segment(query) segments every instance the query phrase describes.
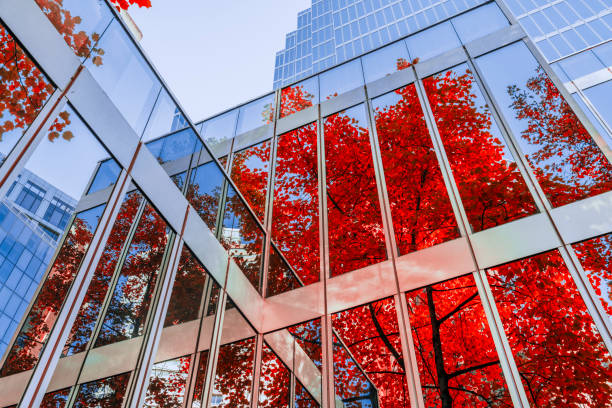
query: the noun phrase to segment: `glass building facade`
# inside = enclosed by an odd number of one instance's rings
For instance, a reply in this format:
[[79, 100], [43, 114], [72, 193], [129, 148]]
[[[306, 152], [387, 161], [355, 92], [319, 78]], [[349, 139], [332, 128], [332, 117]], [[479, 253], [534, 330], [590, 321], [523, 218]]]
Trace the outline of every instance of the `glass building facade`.
[[57, 148], [49, 174], [71, 174], [79, 200], [62, 233], [56, 250], [0, 361], [0, 407], [511, 407], [609, 407], [612, 400], [612, 299], [612, 152], [596, 126], [503, 1], [465, 3], [441, 20], [426, 20], [422, 31], [284, 87], [196, 124], [190, 120], [136, 43], [110, 2], [95, 0], [9, 0], [11, 7], [0, 7], [4, 76], [0, 76], [0, 91], [6, 158], [0, 168], [0, 195], [6, 196], [21, 170], [48, 161], [47, 149]]

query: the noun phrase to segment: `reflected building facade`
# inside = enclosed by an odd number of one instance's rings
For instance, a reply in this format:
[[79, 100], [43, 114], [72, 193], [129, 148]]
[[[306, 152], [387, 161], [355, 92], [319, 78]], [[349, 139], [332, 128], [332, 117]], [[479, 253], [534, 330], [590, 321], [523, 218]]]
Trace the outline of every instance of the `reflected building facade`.
[[[70, 0], [8, 0], [12, 7], [0, 9], [4, 77], [0, 77], [3, 123], [0, 150], [7, 155], [0, 169], [0, 195], [7, 196], [23, 168], [44, 162], [52, 150], [58, 174], [70, 174], [81, 197], [60, 236], [58, 249], [46, 264], [41, 282], [12, 332], [0, 364], [0, 407], [379, 407], [609, 407], [612, 400], [612, 290], [612, 152], [604, 135], [536, 45], [504, 1], [387, 2], [395, 19], [397, 7], [417, 27], [394, 42], [375, 43], [358, 58], [347, 57], [345, 46], [372, 34], [346, 37], [343, 60], [334, 60], [333, 66], [198, 123], [191, 121], [140, 49], [115, 9], [121, 2]], [[299, 17], [307, 24], [333, 23], [333, 11], [325, 0]], [[350, 18], [354, 6], [378, 2], [328, 2]], [[391, 32], [384, 10], [380, 26]]]

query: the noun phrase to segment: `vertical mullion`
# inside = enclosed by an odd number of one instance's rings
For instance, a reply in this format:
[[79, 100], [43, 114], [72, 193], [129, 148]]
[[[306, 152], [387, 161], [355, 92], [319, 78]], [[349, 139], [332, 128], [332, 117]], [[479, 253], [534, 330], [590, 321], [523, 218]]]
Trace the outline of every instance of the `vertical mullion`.
[[412, 408], [425, 408], [417, 362], [416, 353], [411, 328], [405, 294], [399, 293], [394, 296], [396, 311], [400, 330], [400, 340], [402, 347], [403, 359], [408, 383], [410, 399]]
[[254, 365], [252, 385], [251, 402], [251, 408], [257, 408], [259, 404], [259, 388], [261, 369], [262, 358], [263, 342], [263, 334], [259, 333], [256, 336], [256, 347], [254, 355]]

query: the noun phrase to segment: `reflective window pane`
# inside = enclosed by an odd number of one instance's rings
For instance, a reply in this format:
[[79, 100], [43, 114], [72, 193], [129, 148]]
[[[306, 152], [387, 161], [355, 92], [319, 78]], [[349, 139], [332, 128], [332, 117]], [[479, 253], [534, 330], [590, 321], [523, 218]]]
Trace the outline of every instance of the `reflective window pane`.
[[278, 408], [289, 407], [290, 403], [290, 390], [291, 376], [290, 372], [284, 364], [274, 353], [268, 345], [264, 343], [262, 352], [261, 373], [259, 387], [259, 402], [258, 407], [264, 408]]
[[216, 229], [217, 216], [224, 180], [225, 180], [222, 172], [214, 161], [210, 161], [197, 167], [191, 171], [190, 185], [187, 190], [187, 199], [213, 233]]
[[272, 296], [292, 290], [302, 286], [301, 282], [299, 280], [273, 244], [271, 244], [270, 249], [267, 283], [267, 287], [266, 296]]
[[2, 376], [7, 376], [31, 369], [35, 366], [58, 315], [64, 300], [78, 271], [81, 262], [93, 237], [94, 232], [104, 209], [104, 205], [76, 214], [68, 233], [56, 257], [53, 265], [27, 317], [27, 322], [21, 329], [15, 342], [6, 358], [0, 374]]
[[153, 110], [148, 120], [142, 140], [146, 142], [171, 132], [175, 132], [189, 126], [185, 117], [170, 96], [167, 90], [162, 89], [157, 99]]
[[150, 151], [157, 160], [161, 164], [182, 158], [193, 154], [202, 145], [198, 137], [192, 129], [188, 127], [188, 129], [183, 130], [147, 143], [146, 145]]
[[394, 298], [388, 298], [332, 315], [332, 326], [341, 343], [334, 342], [334, 381], [336, 385], [336, 394], [345, 403], [356, 402], [361, 404], [356, 406], [368, 406], [366, 401], [371, 401], [373, 405], [381, 408], [394, 407], [410, 407], [405, 370]]
[[274, 119], [274, 94], [269, 95], [247, 104], [240, 108], [236, 133], [238, 135], [254, 129], [265, 124], [271, 123]]
[[142, 335], [150, 304], [162, 263], [170, 231], [165, 222], [158, 214], [151, 205], [147, 204], [140, 219], [138, 226], [134, 234], [112, 295], [110, 303], [96, 342], [95, 347], [133, 338]]
[[334, 68], [319, 75], [321, 101], [323, 101], [342, 94], [359, 87], [363, 85], [364, 82], [362, 69], [360, 60], [354, 60]]
[[244, 408], [250, 407], [251, 392], [253, 376], [253, 368], [255, 353], [255, 342], [254, 338], [244, 340], [224, 345], [222, 345], [219, 350], [217, 369], [214, 385], [212, 406], [221, 407]]
[[474, 407], [480, 406], [509, 407], [513, 405], [504, 379], [499, 360], [474, 279], [471, 275], [468, 275], [407, 293], [408, 310], [425, 406]]
[[238, 115], [238, 110], [234, 110], [218, 116], [207, 121], [202, 124], [201, 135], [202, 133], [203, 138], [207, 143], [211, 147], [225, 140], [233, 138], [236, 128], [236, 123]]
[[428, 97], [446, 152], [472, 230], [476, 232], [536, 213], [537, 209], [524, 180], [511, 154], [503, 140], [503, 137], [479, 88], [474, 77], [465, 64], [425, 79], [424, 83]]
[[91, 194], [104, 189], [112, 185], [114, 185], [119, 176], [121, 169], [117, 162], [113, 159], [108, 159], [102, 162], [101, 162], [87, 193], [87, 194]]
[[589, 280], [604, 310], [612, 322], [612, 234], [608, 234], [603, 236], [572, 245]]
[[274, 196], [272, 220], [272, 236], [278, 247], [305, 285], [319, 281], [320, 254], [319, 247], [318, 174], [317, 149], [317, 133], [316, 122], [282, 135], [278, 138], [276, 160], [274, 187]]
[[127, 391], [127, 387], [130, 376], [129, 372], [127, 373], [83, 384], [80, 387], [73, 408], [91, 408], [114, 407], [118, 407], [122, 406], [123, 400]]
[[266, 141], [259, 144], [234, 153], [231, 166], [231, 177], [234, 182], [250, 206], [261, 221], [263, 221], [266, 201], [268, 181], [271, 141]]
[[281, 105], [280, 118], [285, 117], [309, 107], [313, 106], [319, 102], [319, 98], [318, 77], [314, 77], [285, 88], [281, 92]]
[[[612, 167], [550, 79], [539, 65], [524, 43], [519, 42], [478, 58], [477, 62], [516, 139], [534, 170], [535, 175], [553, 207], [557, 207], [578, 200], [608, 191], [612, 188]], [[513, 63], [521, 60], [521, 64]]]
[[494, 3], [489, 3], [452, 19], [452, 24], [461, 40], [464, 44], [482, 37], [505, 27], [509, 26], [509, 22], [497, 5]]
[[264, 235], [263, 231], [233, 188], [229, 186], [227, 195], [225, 211], [223, 221], [221, 242], [240, 267], [253, 286], [260, 291], [261, 265]]
[[157, 363], [152, 366], [151, 375], [149, 379], [149, 384], [145, 400], [144, 406], [148, 408], [158, 407], [161, 408], [182, 408], [185, 399], [186, 385], [190, 370], [191, 358], [187, 356], [176, 359]]
[[331, 275], [334, 276], [386, 260], [386, 250], [371, 150], [369, 139], [369, 132], [363, 104], [328, 117], [324, 121], [325, 143], [325, 157], [327, 173], [327, 202], [329, 233], [329, 251]]
[[295, 384], [295, 393], [294, 408], [318, 408], [320, 407], [319, 403], [312, 398], [312, 397], [302, 385], [296, 379]]
[[364, 72], [365, 82], [368, 83], [384, 77], [392, 73], [410, 67], [410, 60], [406, 46], [404, 42], [400, 41], [368, 54], [361, 58]]
[[[608, 81], [584, 90], [584, 93], [608, 125], [608, 126], [612, 127], [612, 107], [609, 101], [609, 96], [612, 92], [612, 81]], [[608, 143], [612, 146], [612, 142], [608, 138]]]
[[0, 68], [2, 72], [0, 79], [0, 93], [3, 97], [0, 101], [0, 164], [2, 164], [7, 156], [36, 117], [50, 96], [54, 91], [54, 87], [46, 77], [36, 66], [5, 28], [0, 24], [0, 53], [2, 57]]
[[137, 134], [141, 135], [152, 110], [153, 106], [161, 88], [161, 84], [125, 31], [117, 20], [113, 20], [102, 36], [98, 47], [104, 50], [103, 56], [97, 55], [88, 59], [86, 66], [97, 81]]
[[408, 86], [373, 100], [374, 114], [394, 228], [395, 237], [400, 255], [415, 251], [459, 237], [457, 224], [427, 126], [414, 85]]
[[41, 403], [40, 408], [62, 408], [66, 407], [71, 388], [67, 389], [61, 390], [45, 394]]
[[301, 348], [303, 352], [307, 354], [310, 359], [321, 372], [322, 368], [322, 354], [321, 331], [321, 322], [319, 318], [311, 321], [295, 325], [288, 328], [287, 329], [294, 338], [296, 342], [295, 348]]
[[406, 39], [411, 60], [416, 60], [423, 61], [441, 54], [452, 49], [462, 46], [450, 22], [446, 22], [427, 29]]
[[516, 363], [528, 398], [533, 406], [544, 407], [572, 406], [591, 407], [604, 407], [612, 400], [612, 390], [609, 381], [612, 375], [612, 360], [602, 340], [570, 274], [559, 252], [552, 251], [488, 270], [489, 283]]
[[84, 351], [91, 337], [109, 288], [110, 282], [113, 276], [122, 251], [126, 244], [126, 240], [143, 200], [141, 193], [134, 192], [127, 195], [121, 206], [115, 222], [107, 240], [106, 245], [97, 266], [65, 346], [62, 355], [67, 356]]

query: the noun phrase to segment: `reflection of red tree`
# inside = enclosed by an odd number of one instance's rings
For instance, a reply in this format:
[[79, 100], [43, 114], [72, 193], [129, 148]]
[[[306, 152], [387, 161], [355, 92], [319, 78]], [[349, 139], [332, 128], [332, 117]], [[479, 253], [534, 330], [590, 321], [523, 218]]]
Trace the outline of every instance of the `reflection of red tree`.
[[612, 234], [607, 235], [572, 245], [579, 259], [596, 294], [600, 299], [602, 306], [612, 320]]
[[263, 408], [289, 407], [290, 397], [290, 372], [282, 362], [267, 345], [264, 345], [262, 352], [261, 373], [259, 387], [259, 402], [258, 407]]
[[604, 344], [561, 256], [557, 250], [491, 269], [488, 273], [492, 290], [503, 325], [528, 397], [534, 407], [612, 407], [612, 401], [612, 360]]
[[181, 408], [185, 397], [186, 383], [191, 361], [190, 357], [181, 357], [181, 358], [167, 362], [158, 363], [153, 366], [146, 397], [144, 407], [177, 408]]
[[417, 290], [407, 294], [410, 321], [424, 399], [426, 406], [439, 406], [444, 408], [457, 407], [513, 407], [504, 379], [495, 347], [473, 277], [465, 276]]
[[233, 154], [231, 177], [234, 182], [245, 198], [247, 202], [254, 211], [258, 218], [263, 222], [267, 188], [268, 182], [268, 173], [270, 157], [270, 147], [271, 143], [268, 141], [259, 144]]
[[217, 369], [214, 386], [214, 390], [222, 395], [222, 402], [219, 407], [246, 408], [250, 406], [251, 389], [253, 373], [253, 367], [255, 351], [255, 343], [253, 338], [245, 340], [221, 346], [219, 350]]
[[87, 383], [81, 385], [74, 404], [74, 408], [114, 408], [122, 406], [122, 403], [125, 396], [130, 374], [127, 373]]

